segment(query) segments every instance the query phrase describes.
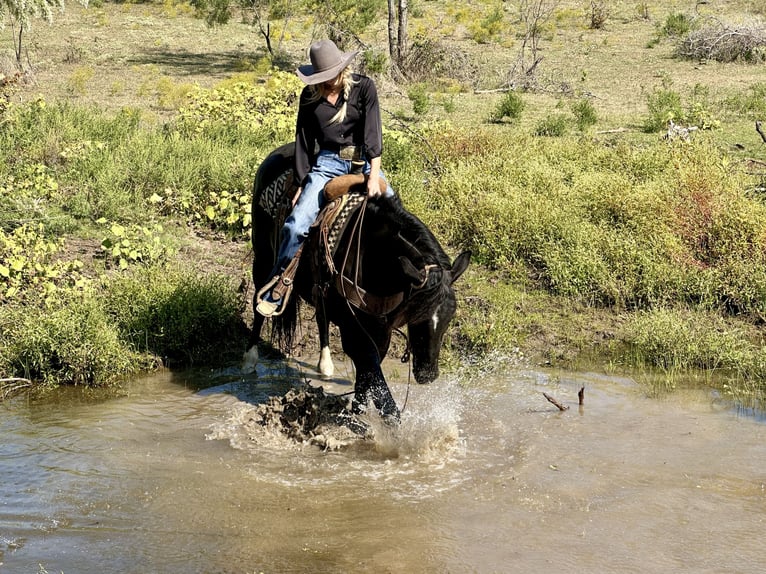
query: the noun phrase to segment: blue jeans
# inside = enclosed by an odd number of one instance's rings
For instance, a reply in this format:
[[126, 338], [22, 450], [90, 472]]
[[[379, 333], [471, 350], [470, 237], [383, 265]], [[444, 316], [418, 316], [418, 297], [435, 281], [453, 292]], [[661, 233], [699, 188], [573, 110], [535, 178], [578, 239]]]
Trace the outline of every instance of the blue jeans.
[[[287, 218], [281, 230], [281, 240], [276, 263], [272, 276], [281, 273], [295, 255], [308, 234], [310, 228], [325, 203], [323, 192], [326, 183], [336, 176], [343, 175], [350, 173], [352, 161], [340, 159], [337, 153], [321, 150], [317, 158], [316, 163], [308, 175], [300, 197]], [[394, 197], [394, 191], [388, 183], [384, 195], [390, 197]], [[370, 172], [370, 164], [366, 160], [364, 170], [365, 175]], [[385, 178], [381, 170], [381, 177]]]

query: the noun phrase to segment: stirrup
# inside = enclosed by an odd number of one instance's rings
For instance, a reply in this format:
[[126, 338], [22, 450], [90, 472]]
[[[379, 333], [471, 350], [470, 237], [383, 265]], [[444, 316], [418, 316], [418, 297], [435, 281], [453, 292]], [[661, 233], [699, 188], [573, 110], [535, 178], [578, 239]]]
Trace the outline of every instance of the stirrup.
[[[282, 275], [278, 275], [273, 278], [262, 288], [258, 292], [256, 298], [257, 302], [255, 308], [256, 311], [265, 317], [269, 318], [281, 315], [284, 311], [286, 302], [292, 293], [293, 285], [292, 279]], [[274, 294], [273, 291], [280, 291], [275, 294], [279, 296], [276, 301], [270, 301], [265, 298], [266, 294], [270, 293]], [[278, 284], [281, 288], [275, 289]]]

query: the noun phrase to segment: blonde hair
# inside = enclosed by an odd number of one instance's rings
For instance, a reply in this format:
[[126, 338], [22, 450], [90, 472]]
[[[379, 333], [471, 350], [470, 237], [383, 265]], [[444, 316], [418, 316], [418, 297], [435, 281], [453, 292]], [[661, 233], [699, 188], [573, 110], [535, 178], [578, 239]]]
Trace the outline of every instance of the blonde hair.
[[[353, 79], [353, 70], [351, 66], [347, 66], [339, 75], [341, 79], [343, 87], [343, 104], [336, 114], [330, 120], [328, 125], [337, 124], [345, 119], [347, 112], [347, 105], [351, 89], [356, 82]], [[323, 83], [311, 86], [311, 96], [307, 103], [313, 103], [327, 95], [327, 91]]]

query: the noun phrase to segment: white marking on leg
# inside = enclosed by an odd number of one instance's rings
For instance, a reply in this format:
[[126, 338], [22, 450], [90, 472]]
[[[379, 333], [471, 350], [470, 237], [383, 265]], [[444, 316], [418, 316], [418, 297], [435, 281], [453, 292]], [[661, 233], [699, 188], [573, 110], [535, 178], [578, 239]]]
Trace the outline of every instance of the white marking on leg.
[[326, 346], [321, 349], [319, 362], [318, 365], [318, 370], [321, 375], [328, 378], [334, 376], [334, 364], [332, 359], [331, 352], [329, 346]]
[[254, 345], [244, 353], [243, 358], [241, 369], [244, 374], [249, 374], [253, 373], [256, 369], [259, 359], [259, 355], [257, 345]]

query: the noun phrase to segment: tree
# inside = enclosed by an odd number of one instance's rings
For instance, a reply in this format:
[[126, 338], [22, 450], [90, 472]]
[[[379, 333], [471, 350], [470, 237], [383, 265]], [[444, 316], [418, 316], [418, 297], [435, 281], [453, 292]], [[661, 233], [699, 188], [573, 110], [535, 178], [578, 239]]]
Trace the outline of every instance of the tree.
[[[64, 5], [64, 0], [0, 0], [0, 29], [4, 29], [6, 22], [10, 22], [12, 32], [17, 66], [21, 69], [22, 65], [23, 43], [24, 32], [31, 27], [32, 18], [41, 18], [50, 24], [53, 20], [53, 14], [56, 9], [63, 13]], [[87, 6], [87, 0], [81, 0], [83, 4]]]
[[389, 54], [393, 65], [397, 68], [400, 68], [406, 56], [408, 43], [408, 0], [388, 0], [388, 28]]
[[519, 84], [524, 88], [534, 83], [535, 70], [543, 59], [539, 52], [539, 44], [546, 24], [553, 14], [558, 5], [558, 0], [522, 0], [519, 5], [519, 16], [524, 29], [521, 45], [515, 62], [510, 72], [510, 85]]
[[[265, 41], [267, 51], [273, 64], [280, 48], [290, 18], [294, 13], [296, 0], [192, 0], [192, 4], [205, 19], [209, 26], [223, 25], [229, 22], [234, 8], [238, 7], [241, 11], [244, 20], [256, 28]], [[272, 22], [278, 20], [283, 20], [277, 39], [273, 38]]]

